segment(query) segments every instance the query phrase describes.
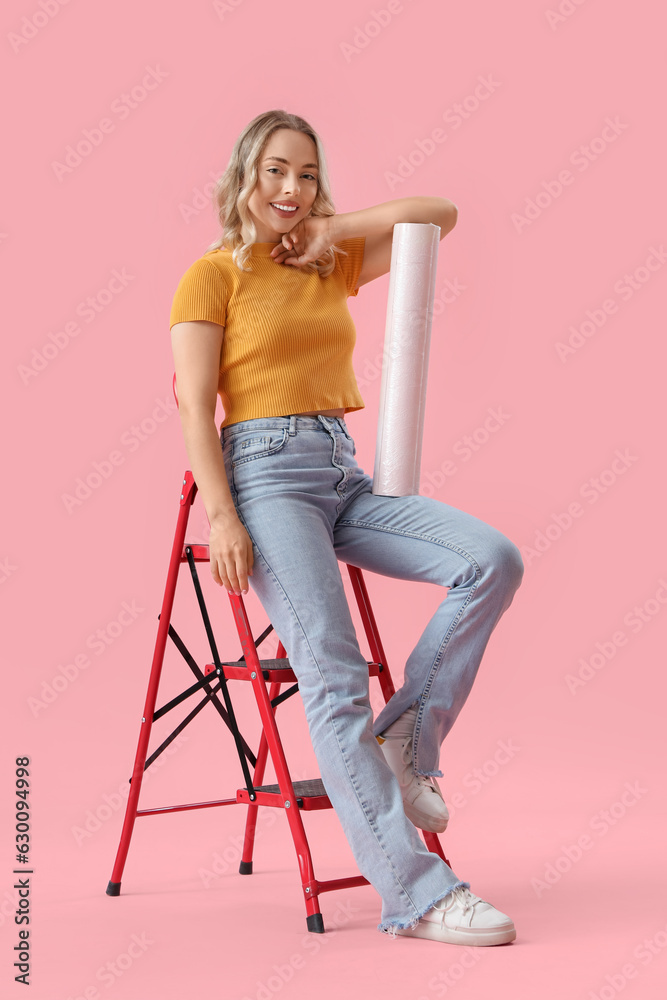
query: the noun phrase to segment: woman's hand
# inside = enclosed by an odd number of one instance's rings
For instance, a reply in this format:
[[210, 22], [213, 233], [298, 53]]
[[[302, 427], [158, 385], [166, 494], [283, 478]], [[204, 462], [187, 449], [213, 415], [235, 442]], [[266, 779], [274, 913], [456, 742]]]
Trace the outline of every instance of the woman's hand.
[[287, 233], [283, 234], [282, 241], [270, 253], [276, 262], [298, 267], [302, 266], [319, 258], [335, 241], [333, 229], [333, 220], [335, 216], [322, 217], [308, 216], [299, 222]]
[[236, 514], [216, 521], [211, 526], [209, 541], [210, 566], [214, 581], [220, 585], [225, 586], [228, 591], [240, 595], [241, 591], [248, 593], [248, 575], [252, 575], [252, 568], [254, 559], [252, 542], [244, 526]]

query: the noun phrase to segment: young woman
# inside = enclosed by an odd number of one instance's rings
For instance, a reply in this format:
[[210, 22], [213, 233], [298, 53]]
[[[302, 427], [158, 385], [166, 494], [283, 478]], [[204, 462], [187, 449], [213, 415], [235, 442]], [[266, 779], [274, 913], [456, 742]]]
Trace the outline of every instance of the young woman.
[[[373, 496], [371, 479], [358, 465], [344, 414], [364, 407], [351, 365], [356, 333], [346, 300], [366, 283], [390, 271], [393, 226], [399, 222], [436, 223], [444, 236], [456, 225], [457, 209], [449, 200], [435, 197], [402, 198], [346, 214], [335, 214], [321, 139], [303, 118], [276, 109], [257, 116], [240, 134], [216, 192], [223, 235], [183, 274], [173, 299], [170, 323], [182, 429], [190, 465], [210, 522], [210, 566], [214, 581], [239, 595], [252, 587], [286, 649], [298, 682], [320, 775], [361, 871], [383, 899], [379, 931], [459, 944], [496, 945], [516, 939], [513, 920], [474, 894], [440, 857], [428, 851], [416, 828], [444, 831], [449, 816], [437, 782], [440, 747], [467, 698], [489, 638], [521, 582], [524, 567], [518, 548], [502, 533], [473, 516], [427, 496]], [[373, 722], [367, 662], [360, 649], [344, 591], [339, 560], [393, 578], [427, 581], [450, 588], [407, 660], [404, 683]], [[226, 410], [219, 437], [214, 417], [218, 393]]]

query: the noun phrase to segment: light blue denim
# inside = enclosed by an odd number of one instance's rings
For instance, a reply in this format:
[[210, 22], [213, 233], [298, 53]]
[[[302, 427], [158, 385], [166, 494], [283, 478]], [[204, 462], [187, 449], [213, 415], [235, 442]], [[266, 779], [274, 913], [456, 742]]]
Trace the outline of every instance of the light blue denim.
[[[468, 696], [491, 633], [519, 587], [524, 568], [520, 551], [506, 536], [473, 515], [426, 496], [389, 497], [371, 494], [372, 480], [355, 461], [356, 448], [343, 418], [290, 415], [241, 421], [221, 429], [220, 440], [232, 497], [239, 517], [253, 542], [254, 566], [248, 580], [284, 646], [296, 675], [322, 780], [360, 869], [382, 898], [381, 932], [412, 926], [438, 900], [458, 886], [467, 886], [438, 855], [429, 851], [404, 812], [399, 785], [374, 737], [414, 703], [418, 704], [412, 759], [416, 773], [441, 777], [439, 750]], [[402, 685], [374, 721], [370, 703], [367, 659], [361, 652], [343, 584], [339, 561], [390, 577], [430, 582], [450, 588], [408, 657]]]

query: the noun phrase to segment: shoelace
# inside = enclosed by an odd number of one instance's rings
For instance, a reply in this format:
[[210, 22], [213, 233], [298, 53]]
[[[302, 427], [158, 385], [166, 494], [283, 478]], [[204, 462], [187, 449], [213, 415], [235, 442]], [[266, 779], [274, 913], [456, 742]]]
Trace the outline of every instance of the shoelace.
[[[474, 907], [474, 902], [467, 887], [457, 886], [442, 902], [448, 901], [449, 896], [453, 895], [457, 902], [461, 904], [463, 914]], [[440, 909], [440, 923], [444, 928], [445, 922], [445, 911], [444, 907]]]
[[417, 784], [422, 788], [427, 788], [435, 794], [437, 794], [437, 790], [434, 785], [430, 777], [422, 775], [416, 775]]
[[462, 905], [464, 915], [466, 911], [473, 908], [474, 904], [469, 891], [467, 887], [459, 886], [454, 889], [452, 893], [460, 904]]
[[[426, 788], [435, 794], [439, 794], [432, 781], [430, 776], [422, 775], [412, 775], [417, 784], [422, 788]], [[407, 766], [411, 764], [412, 737], [408, 737], [403, 743], [402, 748], [402, 754], [404, 762]]]

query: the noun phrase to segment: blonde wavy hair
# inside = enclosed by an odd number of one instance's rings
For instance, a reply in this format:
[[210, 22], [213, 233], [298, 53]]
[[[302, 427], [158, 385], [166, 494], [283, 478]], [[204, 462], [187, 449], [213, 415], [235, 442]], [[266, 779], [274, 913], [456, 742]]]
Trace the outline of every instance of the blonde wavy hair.
[[[255, 117], [239, 135], [224, 173], [217, 182], [214, 196], [223, 233], [218, 239], [207, 247], [206, 252], [218, 249], [223, 246], [231, 251], [234, 262], [241, 270], [251, 271], [246, 265], [252, 243], [256, 241], [256, 229], [247, 206], [258, 179], [258, 162], [269, 138], [275, 130], [287, 128], [308, 135], [317, 147], [318, 181], [317, 194], [309, 215], [326, 218], [335, 214], [335, 207], [332, 199], [323, 144], [315, 130], [300, 116], [279, 109], [268, 111]], [[335, 251], [346, 255], [346, 251], [334, 244], [314, 261], [303, 266], [302, 270], [317, 271], [322, 278], [328, 276], [335, 268]], [[249, 242], [244, 243], [242, 233], [244, 228], [249, 235]]]

